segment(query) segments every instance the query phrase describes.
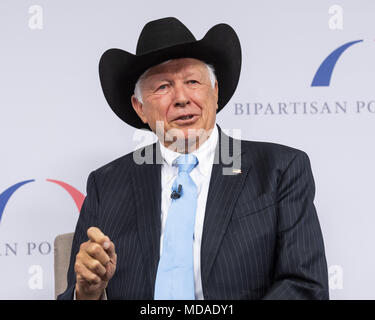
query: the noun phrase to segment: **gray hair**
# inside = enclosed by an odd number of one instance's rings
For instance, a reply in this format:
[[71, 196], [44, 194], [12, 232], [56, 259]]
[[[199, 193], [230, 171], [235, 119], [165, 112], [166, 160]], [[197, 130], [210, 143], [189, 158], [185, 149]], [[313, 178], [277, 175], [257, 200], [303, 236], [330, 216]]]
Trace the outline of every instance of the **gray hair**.
[[[148, 69], [147, 69], [138, 79], [135, 85], [134, 94], [135, 98], [141, 103], [143, 104], [143, 102], [141, 90], [141, 86], [142, 82], [146, 77], [146, 75], [148, 72], [152, 67]], [[216, 80], [217, 80], [215, 73], [215, 70], [213, 66], [209, 64], [203, 62], [206, 66], [208, 70], [210, 80], [212, 88], [214, 88]], [[171, 59], [159, 64], [161, 65], [165, 64], [171, 61], [173, 59]]]

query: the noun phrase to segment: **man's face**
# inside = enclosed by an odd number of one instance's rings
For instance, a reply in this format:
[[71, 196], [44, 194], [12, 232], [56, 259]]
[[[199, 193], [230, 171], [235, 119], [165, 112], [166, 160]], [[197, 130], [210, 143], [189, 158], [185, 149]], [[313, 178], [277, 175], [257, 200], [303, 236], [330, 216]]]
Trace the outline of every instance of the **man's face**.
[[[160, 135], [156, 131], [156, 122], [161, 120], [164, 124], [164, 139], [167, 132], [172, 129], [176, 129], [188, 140], [188, 133], [197, 132], [197, 130], [202, 129], [206, 132], [213, 128], [215, 122], [218, 97], [218, 84], [212, 87], [207, 67], [204, 63], [196, 59], [191, 58], [173, 59], [166, 63], [157, 65], [149, 69], [141, 83], [141, 90], [143, 102], [142, 104], [132, 95], [132, 101], [133, 107], [143, 122], [148, 124], [152, 131]], [[166, 140], [164, 145], [168, 146], [171, 142]]]

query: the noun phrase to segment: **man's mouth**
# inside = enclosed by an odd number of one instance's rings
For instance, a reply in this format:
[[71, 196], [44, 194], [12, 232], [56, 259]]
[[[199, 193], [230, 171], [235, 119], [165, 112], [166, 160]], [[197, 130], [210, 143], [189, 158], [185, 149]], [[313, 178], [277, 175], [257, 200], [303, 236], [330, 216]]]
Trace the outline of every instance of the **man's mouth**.
[[174, 122], [179, 125], [183, 125], [195, 123], [195, 122], [198, 118], [198, 115], [190, 114], [186, 114], [188, 115], [183, 115], [175, 119]]
[[176, 119], [177, 120], [187, 120], [192, 118], [194, 116], [192, 115], [185, 115], [187, 116], [182, 116]]

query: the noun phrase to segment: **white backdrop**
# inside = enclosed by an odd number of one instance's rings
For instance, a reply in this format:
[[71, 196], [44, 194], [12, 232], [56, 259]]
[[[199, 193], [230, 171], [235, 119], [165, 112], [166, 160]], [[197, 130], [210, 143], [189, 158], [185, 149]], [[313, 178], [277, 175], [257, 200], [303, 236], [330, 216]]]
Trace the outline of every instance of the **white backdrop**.
[[[88, 1], [19, 1], [1, 0], [0, 5], [0, 133], [1, 141], [0, 180], [0, 299], [54, 299], [53, 242], [56, 235], [74, 230], [79, 211], [70, 194], [60, 185], [46, 180], [51, 179], [66, 183], [84, 195], [88, 173], [102, 165], [135, 149], [141, 143], [133, 138], [135, 130], [118, 119], [108, 106], [102, 93], [98, 76], [98, 62], [102, 53], [109, 48], [117, 47], [134, 53], [139, 33], [146, 22], [166, 16], [177, 16], [200, 40], [212, 25], [223, 22], [230, 24], [238, 34], [242, 45], [243, 65], [239, 86], [232, 99], [218, 116], [217, 123], [224, 129], [242, 129], [242, 139], [276, 142], [304, 150], [310, 156], [316, 184], [316, 205], [324, 237], [330, 276], [330, 294], [332, 299], [374, 299], [375, 239], [374, 168], [375, 100], [374, 85], [375, 59], [375, 1], [357, 1], [245, 0], [241, 1], [193, 0], [186, 2], [169, 0], [151, 1]], [[333, 68], [329, 86], [310, 86], [320, 65], [332, 51], [354, 40], [363, 40], [344, 50]]]

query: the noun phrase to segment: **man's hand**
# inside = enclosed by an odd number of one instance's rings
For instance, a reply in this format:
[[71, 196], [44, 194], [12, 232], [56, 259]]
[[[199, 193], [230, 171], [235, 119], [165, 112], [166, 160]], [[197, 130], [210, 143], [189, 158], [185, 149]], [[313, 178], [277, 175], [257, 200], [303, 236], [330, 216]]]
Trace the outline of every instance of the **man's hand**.
[[108, 284], [108, 282], [114, 274], [116, 269], [117, 256], [115, 252], [115, 248], [114, 243], [110, 240], [108, 236], [104, 235], [99, 228], [91, 227], [87, 230], [87, 234], [90, 240], [81, 244], [80, 249], [76, 257], [76, 260], [74, 268], [76, 275], [76, 288], [75, 286], [77, 300], [84, 300], [88, 299], [95, 300], [100, 298]]

